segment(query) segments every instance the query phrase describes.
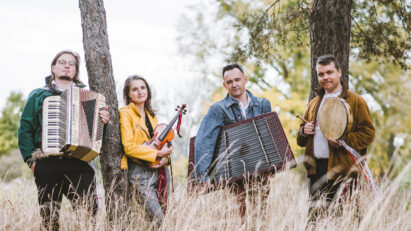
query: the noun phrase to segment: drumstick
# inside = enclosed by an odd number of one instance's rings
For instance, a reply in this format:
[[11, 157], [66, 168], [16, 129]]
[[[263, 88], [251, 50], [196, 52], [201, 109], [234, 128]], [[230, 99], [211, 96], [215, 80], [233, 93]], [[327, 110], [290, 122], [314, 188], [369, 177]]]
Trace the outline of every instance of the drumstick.
[[309, 122], [299, 115], [297, 115], [295, 116], [303, 121], [303, 122], [308, 123], [309, 123]]

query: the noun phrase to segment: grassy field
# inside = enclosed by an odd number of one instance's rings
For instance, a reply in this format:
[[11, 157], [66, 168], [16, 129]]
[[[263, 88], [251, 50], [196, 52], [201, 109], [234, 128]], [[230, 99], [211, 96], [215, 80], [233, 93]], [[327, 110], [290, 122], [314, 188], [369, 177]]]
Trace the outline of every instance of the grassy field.
[[[381, 193], [374, 195], [366, 186], [357, 192], [357, 199], [335, 205], [342, 210], [330, 208], [326, 216], [314, 223], [308, 224], [308, 212], [310, 204], [308, 200], [307, 182], [297, 175], [294, 170], [289, 171], [278, 174], [270, 180], [270, 192], [267, 198], [261, 199], [261, 187], [255, 187], [247, 196], [247, 209], [244, 221], [239, 214], [239, 207], [234, 196], [227, 190], [218, 190], [207, 194], [197, 193], [188, 193], [183, 182], [178, 183], [174, 193], [170, 196], [167, 215], [160, 229], [165, 230], [324, 230], [411, 230], [411, 212], [410, 164], [393, 180], [382, 179], [378, 184]], [[33, 179], [27, 178], [19, 178], [7, 183], [0, 183], [0, 230], [39, 230], [41, 222], [37, 201], [36, 190]], [[103, 198], [103, 190], [100, 186], [98, 190], [101, 205], [97, 216], [93, 217], [84, 209], [73, 210], [68, 202], [63, 200], [60, 221], [61, 230], [150, 230], [154, 229], [143, 210], [137, 203], [131, 203], [127, 211], [120, 212], [111, 220], [107, 219]]]

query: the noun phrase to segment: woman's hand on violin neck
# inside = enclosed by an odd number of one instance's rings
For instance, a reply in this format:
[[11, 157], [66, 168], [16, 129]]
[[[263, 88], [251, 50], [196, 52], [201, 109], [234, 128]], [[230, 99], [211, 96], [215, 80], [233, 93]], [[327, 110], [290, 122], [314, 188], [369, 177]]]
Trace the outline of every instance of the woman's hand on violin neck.
[[161, 150], [158, 151], [157, 156], [160, 157], [166, 157], [170, 155], [171, 154], [174, 147], [172, 144], [170, 146], [166, 144], [166, 145], [163, 146]]

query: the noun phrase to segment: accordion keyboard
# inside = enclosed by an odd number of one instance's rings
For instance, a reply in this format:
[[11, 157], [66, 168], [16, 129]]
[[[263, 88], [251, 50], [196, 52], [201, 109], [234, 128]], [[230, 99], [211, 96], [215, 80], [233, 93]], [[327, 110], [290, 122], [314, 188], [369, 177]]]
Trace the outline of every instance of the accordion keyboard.
[[43, 126], [44, 131], [42, 132], [43, 136], [43, 140], [45, 141], [44, 152], [49, 153], [55, 153], [55, 154], [59, 153], [61, 149], [65, 142], [65, 107], [66, 109], [65, 103], [62, 97], [58, 96], [52, 96], [46, 98], [43, 110], [43, 117], [47, 118], [46, 122]]
[[76, 87], [70, 87], [59, 95], [46, 97], [43, 103], [42, 134], [42, 150], [45, 155], [60, 155], [79, 159], [88, 162], [95, 158], [99, 154], [102, 144], [103, 129], [104, 125], [99, 115], [99, 109], [104, 108], [106, 105], [104, 96], [96, 92], [90, 91]]

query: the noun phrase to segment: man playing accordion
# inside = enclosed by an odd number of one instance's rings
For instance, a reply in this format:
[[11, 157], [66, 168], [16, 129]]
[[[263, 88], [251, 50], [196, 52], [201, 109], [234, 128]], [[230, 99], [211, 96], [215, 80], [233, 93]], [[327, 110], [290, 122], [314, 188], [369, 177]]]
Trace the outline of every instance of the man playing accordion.
[[[58, 230], [59, 207], [64, 194], [75, 207], [77, 201], [86, 198], [94, 215], [97, 211], [97, 204], [95, 174], [95, 170], [91, 163], [88, 163], [78, 159], [62, 156], [45, 156], [41, 149], [42, 145], [42, 120], [43, 102], [45, 98], [50, 96], [59, 95], [68, 88], [75, 86], [83, 89], [85, 86], [79, 79], [79, 68], [80, 58], [78, 54], [74, 52], [65, 50], [58, 53], [54, 58], [51, 64], [51, 76], [46, 77], [46, 86], [33, 90], [29, 95], [22, 113], [18, 133], [18, 144], [23, 158], [33, 172], [38, 192], [38, 199], [40, 207], [40, 213], [43, 219], [43, 224], [47, 229]], [[102, 110], [98, 113], [104, 124], [108, 123], [110, 117], [108, 111]], [[43, 158], [35, 158], [39, 156]]]

